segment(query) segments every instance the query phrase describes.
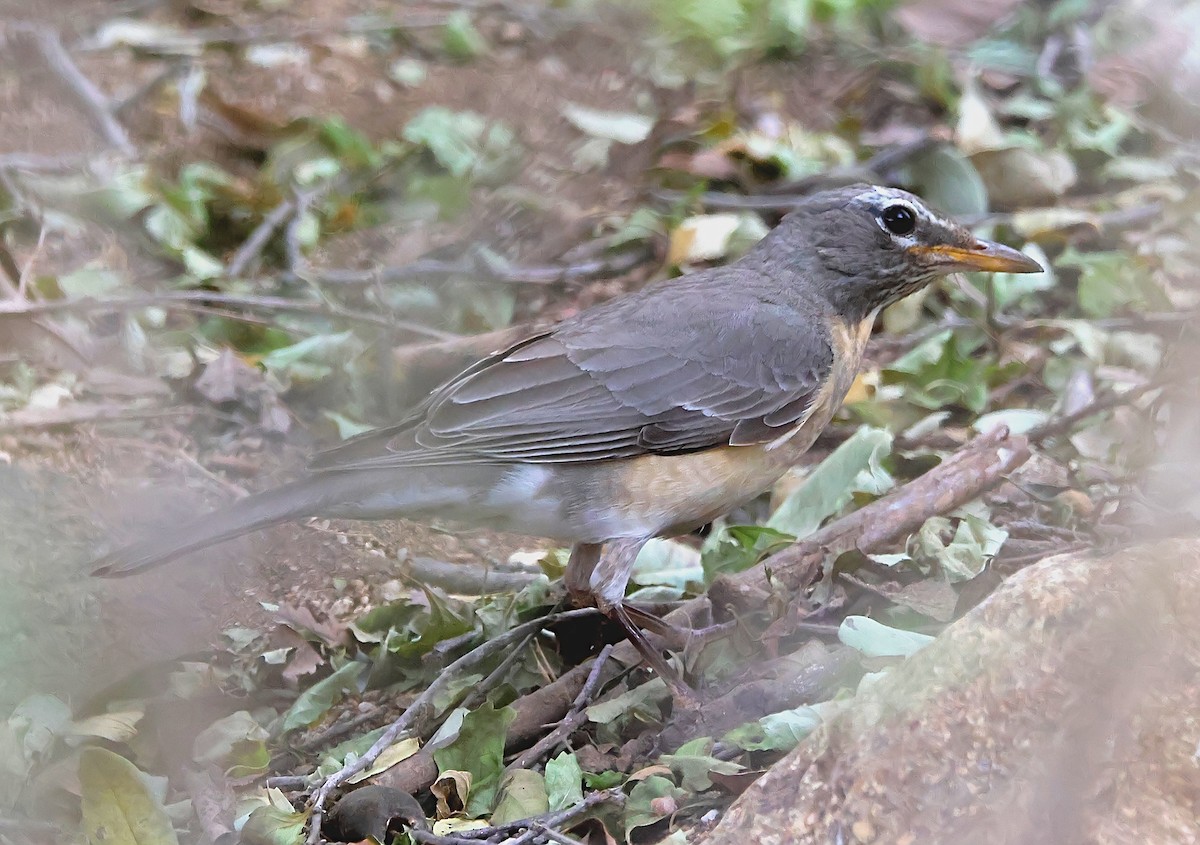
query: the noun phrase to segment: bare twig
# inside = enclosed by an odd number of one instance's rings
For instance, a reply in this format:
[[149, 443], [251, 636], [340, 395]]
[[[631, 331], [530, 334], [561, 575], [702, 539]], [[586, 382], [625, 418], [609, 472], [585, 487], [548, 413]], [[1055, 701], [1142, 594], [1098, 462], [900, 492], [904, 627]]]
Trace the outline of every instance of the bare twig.
[[508, 766], [508, 770], [529, 768], [543, 757], [551, 753], [571, 736], [586, 719], [585, 708], [600, 685], [605, 665], [612, 651], [613, 645], [606, 645], [596, 658], [586, 681], [573, 703], [570, 710], [562, 719], [555, 729], [519, 755]]
[[108, 144], [127, 157], [133, 158], [138, 155], [138, 151], [119, 121], [115, 118], [110, 101], [88, 77], [81, 71], [63, 45], [57, 33], [45, 27], [27, 25], [19, 27], [18, 31], [30, 35], [47, 66], [61, 79], [75, 96]]
[[296, 203], [294, 199], [286, 198], [267, 214], [231, 257], [225, 269], [225, 277], [240, 277], [250, 264], [262, 251], [275, 233], [295, 211]]
[[1100, 397], [1074, 412], [1058, 418], [1048, 420], [1027, 432], [1030, 442], [1041, 443], [1050, 438], [1069, 432], [1081, 421], [1088, 418], [1122, 406], [1131, 404], [1146, 394], [1166, 386], [1167, 380], [1153, 380], [1118, 394], [1108, 394]]
[[0, 433], [48, 429], [95, 423], [126, 422], [196, 414], [204, 412], [196, 407], [131, 409], [116, 406], [68, 405], [63, 407], [28, 414], [18, 411], [0, 417]]
[[637, 248], [623, 250], [608, 256], [603, 256], [570, 264], [556, 264], [498, 267], [479, 261], [450, 261], [430, 258], [420, 259], [404, 265], [366, 270], [311, 270], [314, 281], [330, 284], [360, 286], [418, 280], [439, 280], [457, 277], [474, 276], [509, 284], [547, 285], [576, 282], [596, 278], [619, 276], [629, 272], [652, 258], [653, 253], [649, 246], [642, 245]]
[[35, 302], [0, 301], [0, 314], [37, 314], [67, 312], [108, 311], [133, 311], [154, 306], [169, 306], [225, 305], [230, 307], [315, 315], [365, 323], [382, 327], [407, 331], [441, 340], [451, 339], [457, 336], [411, 321], [347, 309], [333, 304], [267, 296], [241, 295], [207, 291], [175, 291], [171, 292], [150, 292], [134, 296], [99, 299], [89, 298], [51, 300]]
[[[495, 826], [461, 831], [451, 837], [439, 836], [416, 830], [409, 831], [415, 840], [433, 845], [475, 845], [482, 841], [488, 841], [503, 835], [506, 845], [531, 845], [545, 837], [545, 830], [561, 826], [578, 818], [595, 807], [609, 803], [622, 804], [626, 798], [620, 787], [590, 793], [580, 802], [566, 809]], [[511, 835], [520, 832], [517, 836]]]
[[489, 567], [467, 563], [452, 563], [424, 557], [413, 557], [403, 564], [403, 571], [419, 583], [435, 586], [458, 594], [479, 595], [496, 592], [518, 591], [539, 577], [536, 573], [498, 571]]
[[91, 162], [92, 158], [86, 155], [72, 154], [57, 156], [53, 156], [34, 153], [7, 153], [0, 156], [0, 170], [22, 170], [34, 172], [61, 172], [82, 168]]
[[[395, 30], [429, 29], [443, 26], [449, 18], [446, 14], [418, 16], [410, 14], [402, 17], [390, 18], [365, 15], [346, 18], [338, 24], [303, 24], [273, 23], [254, 26], [198, 27], [172, 33], [159, 44], [138, 44], [143, 50], [175, 54], [194, 53], [213, 46], [250, 44], [258, 42], [296, 41], [311, 38], [344, 35], [364, 35]], [[88, 52], [108, 49], [110, 45], [91, 40], [77, 44], [77, 49]]]
[[329, 776], [313, 794], [311, 801], [311, 823], [307, 841], [308, 845], [316, 845], [320, 840], [321, 825], [325, 806], [333, 792], [355, 775], [364, 770], [403, 735], [421, 735], [435, 716], [432, 703], [442, 695], [447, 686], [468, 670], [485, 661], [547, 625], [560, 620], [592, 615], [598, 612], [594, 607], [559, 612], [518, 625], [501, 635], [482, 644], [450, 664], [412, 703], [400, 718], [393, 722], [361, 757]]

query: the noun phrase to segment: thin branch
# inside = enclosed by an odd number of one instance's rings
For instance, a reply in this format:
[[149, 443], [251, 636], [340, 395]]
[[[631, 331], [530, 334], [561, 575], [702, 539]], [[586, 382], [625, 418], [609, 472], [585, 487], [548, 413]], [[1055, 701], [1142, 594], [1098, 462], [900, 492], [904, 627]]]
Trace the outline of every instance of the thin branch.
[[[472, 845], [504, 835], [506, 845], [531, 845], [546, 836], [545, 830], [561, 826], [576, 819], [595, 807], [606, 803], [623, 804], [625, 796], [620, 787], [591, 793], [580, 802], [566, 809], [495, 826], [460, 831], [452, 836], [442, 836], [414, 829], [408, 831], [415, 841], [436, 845]], [[518, 831], [524, 831], [513, 837]]]
[[[283, 23], [240, 27], [236, 26], [196, 28], [173, 32], [157, 44], [139, 44], [139, 49], [175, 54], [199, 51], [213, 46], [240, 45], [264, 42], [296, 41], [309, 38], [344, 35], [364, 35], [395, 30], [429, 29], [444, 26], [450, 16], [442, 14], [420, 17], [409, 15], [405, 18], [384, 18], [366, 15], [349, 17], [338, 25], [316, 24], [299, 25]], [[80, 42], [76, 48], [84, 52], [93, 52], [110, 49], [112, 45], [91, 39]]]
[[81, 71], [63, 45], [57, 33], [46, 27], [23, 25], [15, 29], [30, 35], [47, 66], [61, 79], [75, 96], [108, 144], [128, 158], [138, 157], [138, 151], [123, 127], [113, 114], [112, 104], [103, 92]]
[[267, 296], [239, 295], [206, 291], [175, 291], [171, 292], [151, 292], [134, 296], [99, 299], [89, 298], [50, 300], [36, 302], [0, 301], [0, 314], [37, 314], [67, 312], [110, 311], [134, 311], [154, 306], [172, 306], [189, 307], [212, 305], [314, 315], [364, 323], [391, 329], [399, 329], [441, 340], [453, 339], [456, 335], [413, 322], [365, 312], [349, 310], [333, 304]]
[[440, 280], [458, 277], [473, 276], [510, 284], [554, 285], [624, 275], [652, 258], [654, 253], [648, 246], [642, 245], [638, 248], [623, 250], [612, 255], [566, 264], [496, 266], [476, 261], [451, 261], [429, 258], [419, 259], [408, 264], [367, 270], [308, 270], [314, 281], [325, 284], [364, 286], [375, 284], [420, 280]]
[[1099, 397], [1076, 411], [1061, 417], [1048, 420], [1027, 432], [1027, 436], [1030, 442], [1041, 443], [1048, 439], [1071, 431], [1076, 424], [1086, 419], [1116, 408], [1131, 404], [1149, 392], [1165, 387], [1169, 382], [1165, 379], [1155, 379], [1121, 393], [1112, 393]]
[[252, 261], [258, 257], [276, 232], [295, 211], [296, 203], [294, 199], [288, 198], [282, 201], [263, 218], [230, 259], [223, 274], [230, 279], [242, 276]]
[[508, 765], [507, 770], [528, 768], [553, 751], [570, 737], [586, 719], [585, 710], [604, 676], [603, 669], [614, 647], [610, 644], [605, 646], [596, 659], [588, 676], [587, 680], [572, 704], [571, 709], [562, 719], [555, 729], [519, 755]]

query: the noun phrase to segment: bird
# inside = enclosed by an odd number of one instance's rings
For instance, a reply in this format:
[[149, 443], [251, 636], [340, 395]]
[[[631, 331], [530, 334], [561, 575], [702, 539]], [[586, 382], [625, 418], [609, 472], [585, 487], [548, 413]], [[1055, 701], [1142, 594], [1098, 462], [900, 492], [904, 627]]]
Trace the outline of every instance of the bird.
[[572, 546], [563, 581], [577, 604], [593, 604], [620, 623], [644, 660], [667, 682], [677, 701], [694, 703], [693, 690], [676, 675], [641, 629], [656, 630], [656, 618], [623, 601], [637, 553], [649, 539], [683, 534], [701, 527], [770, 488], [801, 457], [832, 418], [852, 385], [878, 312], [941, 277], [959, 271], [1031, 273], [1043, 270], [1035, 260], [1001, 243], [984, 240], [911, 193], [892, 187], [858, 184], [812, 194], [800, 202], [740, 260], [662, 281], [601, 303], [489, 355], [443, 383], [397, 423], [359, 435], [314, 456], [301, 479], [235, 502], [166, 533], [113, 551], [94, 562], [93, 575], [124, 576], [273, 524], [315, 516], [369, 520], [434, 519], [543, 537]]

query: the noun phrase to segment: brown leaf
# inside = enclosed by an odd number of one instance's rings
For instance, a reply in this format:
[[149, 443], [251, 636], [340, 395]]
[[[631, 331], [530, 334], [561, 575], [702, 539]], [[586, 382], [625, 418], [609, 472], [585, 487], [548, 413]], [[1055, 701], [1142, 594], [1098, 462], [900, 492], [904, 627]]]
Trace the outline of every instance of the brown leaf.
[[261, 372], [244, 361], [232, 349], [224, 348], [218, 357], [206, 365], [194, 384], [195, 391], [214, 404], [222, 404], [245, 401], [247, 394], [261, 390], [264, 386], [264, 380]]

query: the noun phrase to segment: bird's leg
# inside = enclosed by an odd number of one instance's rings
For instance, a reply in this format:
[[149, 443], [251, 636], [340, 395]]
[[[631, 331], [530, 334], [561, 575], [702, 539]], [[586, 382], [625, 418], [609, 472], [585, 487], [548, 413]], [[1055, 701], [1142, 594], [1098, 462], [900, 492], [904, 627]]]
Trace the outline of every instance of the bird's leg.
[[[631, 609], [624, 602], [624, 594], [635, 560], [646, 538], [624, 538], [611, 541], [602, 548], [594, 544], [579, 544], [573, 548], [564, 579], [571, 595], [577, 600], [588, 596], [602, 612], [619, 622], [625, 629], [629, 640], [645, 661], [667, 684], [677, 704], [692, 709], [698, 707], [699, 701], [695, 694], [669, 665], [663, 657], [660, 649], [651, 644], [641, 629], [631, 618]], [[677, 639], [679, 631], [642, 611], [633, 611], [642, 620], [652, 619], [650, 628], [660, 631], [666, 629], [674, 632]]]

